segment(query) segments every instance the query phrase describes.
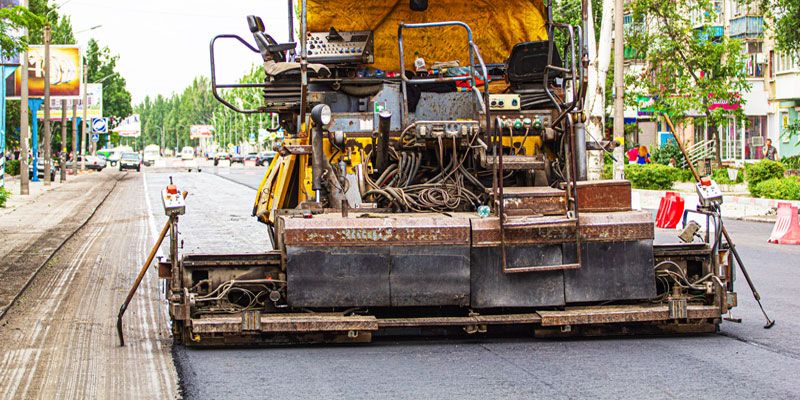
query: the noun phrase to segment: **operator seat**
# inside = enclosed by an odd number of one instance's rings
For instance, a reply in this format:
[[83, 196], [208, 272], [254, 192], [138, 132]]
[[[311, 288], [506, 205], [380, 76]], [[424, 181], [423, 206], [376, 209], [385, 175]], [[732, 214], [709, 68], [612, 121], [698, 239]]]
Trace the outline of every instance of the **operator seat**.
[[[265, 28], [261, 18], [250, 14], [247, 18], [248, 25], [250, 30], [253, 34], [258, 48], [264, 62], [264, 71], [270, 80], [278, 79], [300, 74], [300, 63], [286, 61], [286, 52], [292, 50], [296, 47], [296, 43], [291, 43], [279, 44], [268, 34], [264, 32]], [[330, 70], [325, 66], [321, 64], [308, 64], [308, 71], [309, 77], [325, 77], [330, 76]]]
[[[514, 46], [508, 59], [505, 66], [506, 76], [509, 83], [516, 84], [541, 84], [543, 80], [547, 61], [549, 42], [545, 40], [543, 41], [536, 41], [519, 43]], [[563, 63], [557, 48], [554, 48], [553, 55], [553, 65], [561, 67]], [[548, 79], [552, 80], [562, 75], [559, 71], [551, 70], [548, 75]]]

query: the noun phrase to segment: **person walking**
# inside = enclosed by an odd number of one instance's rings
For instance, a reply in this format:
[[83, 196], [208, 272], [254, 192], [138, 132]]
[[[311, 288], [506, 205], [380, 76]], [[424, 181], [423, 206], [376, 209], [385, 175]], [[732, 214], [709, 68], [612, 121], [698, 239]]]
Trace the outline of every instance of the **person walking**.
[[646, 146], [642, 144], [639, 148], [639, 150], [637, 158], [637, 164], [644, 165], [644, 164], [648, 164], [651, 162], [650, 157], [650, 155]]

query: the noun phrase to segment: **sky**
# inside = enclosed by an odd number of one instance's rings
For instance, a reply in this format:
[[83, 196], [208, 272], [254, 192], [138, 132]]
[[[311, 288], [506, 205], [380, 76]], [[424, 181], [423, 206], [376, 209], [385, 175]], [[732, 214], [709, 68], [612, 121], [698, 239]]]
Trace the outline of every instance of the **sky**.
[[[152, 99], [159, 94], [169, 96], [173, 93], [180, 93], [199, 75], [210, 77], [210, 63], [209, 42], [217, 34], [237, 34], [255, 47], [254, 39], [247, 26], [246, 15], [261, 16], [268, 32], [280, 43], [288, 42], [288, 5], [286, 0], [144, 0], [133, 1], [113, 0], [55, 0], [49, 4], [63, 4], [58, 13], [70, 16], [74, 32], [79, 32], [100, 24], [100, 28], [75, 34], [78, 44], [85, 47], [90, 38], [94, 38], [103, 46], [107, 46], [113, 54], [120, 55], [116, 68], [125, 79], [134, 104], [139, 104], [148, 94]], [[254, 63], [261, 63], [260, 55], [251, 51], [235, 40], [220, 40], [215, 46], [218, 83], [231, 83], [248, 71]]]

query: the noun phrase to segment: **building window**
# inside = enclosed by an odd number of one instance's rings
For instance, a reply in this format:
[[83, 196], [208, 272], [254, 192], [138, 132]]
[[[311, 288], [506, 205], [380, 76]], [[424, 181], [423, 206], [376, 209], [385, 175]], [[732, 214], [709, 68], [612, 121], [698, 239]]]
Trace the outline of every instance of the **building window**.
[[775, 54], [776, 60], [775, 58], [776, 73], [788, 72], [796, 69], [798, 65], [795, 60], [795, 54], [791, 53], [783, 52], [777, 52]]
[[765, 60], [762, 51], [762, 42], [746, 42], [744, 45], [744, 49], [746, 53], [746, 64], [745, 68], [747, 77], [756, 78], [764, 77], [764, 66]]
[[747, 160], [759, 160], [763, 158], [763, 151], [762, 147], [765, 141], [764, 135], [767, 130], [767, 120], [766, 116], [748, 116], [745, 128], [745, 156]]

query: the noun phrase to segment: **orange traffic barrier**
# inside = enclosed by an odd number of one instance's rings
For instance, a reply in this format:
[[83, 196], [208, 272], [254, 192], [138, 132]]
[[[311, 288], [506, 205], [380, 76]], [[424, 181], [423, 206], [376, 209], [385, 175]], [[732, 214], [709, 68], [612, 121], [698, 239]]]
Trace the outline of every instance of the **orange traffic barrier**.
[[656, 226], [660, 228], [675, 228], [680, 221], [684, 210], [685, 204], [684, 200], [678, 193], [672, 192], [667, 192], [661, 200], [656, 218]]
[[779, 203], [778, 206], [776, 222], [768, 242], [772, 243], [794, 245], [800, 244], [800, 224], [798, 221], [798, 208], [793, 206], [789, 203]]

